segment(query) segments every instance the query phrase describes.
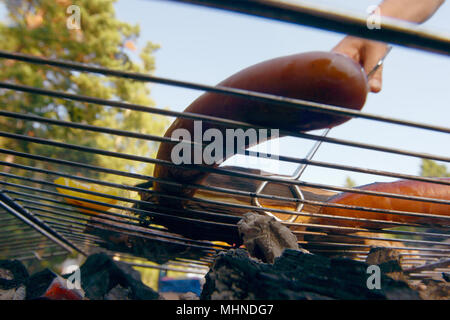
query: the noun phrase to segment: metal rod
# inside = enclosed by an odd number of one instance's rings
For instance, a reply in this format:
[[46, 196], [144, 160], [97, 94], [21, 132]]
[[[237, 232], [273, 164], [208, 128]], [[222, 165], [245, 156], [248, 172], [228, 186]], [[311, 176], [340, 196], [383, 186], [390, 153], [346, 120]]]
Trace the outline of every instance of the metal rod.
[[[335, 236], [353, 238], [367, 239], [381, 241], [394, 241], [406, 243], [417, 243], [431, 245], [445, 245], [450, 246], [450, 243], [448, 244], [440, 242], [434, 241], [417, 240], [401, 238], [378, 238], [374, 237], [362, 236], [343, 234], [333, 235], [331, 234], [327, 236]], [[25, 206], [25, 208], [27, 208], [31, 210], [37, 210], [50, 213], [72, 218], [79, 219], [79, 217], [71, 215], [63, 214], [54, 211], [46, 210], [31, 206]], [[302, 232], [298, 231], [294, 231], [294, 234], [319, 234], [306, 231]]]
[[[390, 240], [395, 241], [412, 242], [416, 242], [417, 244], [417, 241], [413, 241], [406, 239], [388, 239]], [[378, 240], [382, 241], [387, 239], [377, 238], [361, 237], [357, 237], [360, 238]], [[442, 244], [440, 243], [434, 243], [437, 244]], [[422, 242], [420, 243], [424, 243], [426, 242]], [[427, 244], [431, 244], [429, 243], [427, 242]], [[53, 216], [52, 218], [54, 218]]]
[[86, 242], [89, 244], [102, 244], [107, 243], [107, 242], [100, 239], [94, 239], [84, 234], [80, 233], [76, 233], [72, 232], [74, 230], [71, 230], [65, 229], [56, 225], [51, 225], [56, 229], [54, 230], [59, 230], [60, 233], [64, 235], [69, 239], [73, 240], [74, 241], [79, 241]]
[[[415, 236], [425, 236], [445, 238], [450, 238], [450, 234], [446, 234], [425, 232], [412, 231], [390, 230], [382, 230], [366, 228], [342, 227], [338, 226], [321, 224], [299, 223], [284, 223], [285, 225], [292, 226], [298, 226], [319, 229], [323, 229], [333, 231], [361, 232], [378, 233], [385, 233], [402, 235]], [[48, 204], [44, 204], [40, 202], [33, 201], [21, 198], [14, 198], [14, 200], [33, 204], [51, 208], [64, 211], [73, 212], [72, 210], [58, 206], [53, 206]], [[49, 198], [26, 194], [23, 195], [36, 198], [46, 201], [49, 201], [66, 204], [64, 202], [56, 200]], [[146, 226], [146, 228], [152, 228], [158, 230], [163, 230], [160, 228], [150, 226]], [[102, 216], [102, 220], [103, 219], [109, 220], [107, 216]], [[85, 208], [83, 207], [70, 204], [70, 206], [74, 206], [80, 208]], [[106, 211], [101, 212], [108, 214], [110, 213]], [[111, 221], [117, 221], [116, 219]]]
[[[322, 242], [309, 242], [303, 241], [304, 242], [298, 242], [303, 244], [302, 245], [306, 247], [317, 246], [325, 246], [334, 247], [332, 246], [341, 247], [357, 247], [369, 249], [373, 247], [371, 245], [357, 244], [344, 243]], [[426, 251], [444, 253], [450, 253], [450, 249], [429, 248], [417, 247], [405, 247], [394, 246], [388, 248], [393, 249], [403, 250], [416, 251]]]
[[[310, 160], [322, 143], [322, 140], [318, 140], [311, 151], [305, 159], [293, 157], [287, 157], [278, 155], [274, 155], [260, 152], [245, 151], [245, 155], [255, 157], [273, 158], [275, 156], [281, 161], [297, 163], [301, 164], [293, 175], [288, 178], [298, 180], [308, 165], [317, 166], [341, 170], [351, 171], [370, 174], [407, 179], [426, 182], [436, 182], [437, 179], [412, 175], [401, 174], [380, 170], [374, 170], [352, 166], [338, 165], [333, 163], [317, 162]], [[29, 115], [26, 115], [0, 110], [0, 116], [13, 117], [11, 118], [25, 119], [40, 122], [46, 122], [64, 126], [73, 127], [88, 130], [124, 136], [144, 139], [154, 141], [174, 143], [185, 143], [191, 145], [195, 145], [199, 144], [192, 141], [179, 140], [168, 138], [129, 132], [129, 131], [120, 130], [70, 122]], [[322, 137], [326, 137], [330, 129], [326, 129]]]
[[[41, 259], [46, 258], [57, 256], [67, 255], [67, 253], [66, 251], [62, 251], [60, 252], [55, 252], [47, 254], [41, 255], [40, 257]], [[13, 256], [8, 259], [25, 260], [35, 259], [39, 258], [35, 255], [30, 255], [32, 256]]]
[[[129, 228], [125, 225], [111, 224], [105, 221], [96, 220], [94, 223], [82, 223], [82, 222], [65, 219], [57, 216], [52, 216], [46, 215], [39, 213], [34, 214], [36, 215], [45, 218], [53, 219], [58, 221], [62, 221], [81, 226], [87, 227], [87, 226], [104, 230], [99, 225], [110, 227], [141, 234], [148, 236], [152, 236], [166, 239], [170, 239], [170, 243], [174, 243], [179, 244], [181, 242], [186, 245], [202, 249], [206, 249], [211, 250], [212, 244], [208, 242], [178, 237], [174, 235], [165, 234], [161, 233], [157, 233], [151, 232], [145, 229], [135, 229]], [[67, 215], [48, 210], [32, 207], [37, 211], [46, 212], [57, 215], [66, 216]], [[157, 239], [149, 238], [152, 240], [161, 240]], [[173, 242], [175, 241], [181, 241], [179, 242]], [[216, 247], [218, 245], [213, 245]], [[107, 231], [111, 230], [106, 229]]]
[[367, 240], [386, 241], [396, 242], [409, 243], [418, 244], [433, 245], [446, 246], [450, 247], [450, 243], [436, 241], [418, 240], [402, 238], [385, 238], [387, 237], [382, 238], [366, 236], [354, 235], [346, 234], [348, 235], [330, 234], [329, 233], [328, 237], [340, 237], [344, 236], [350, 238], [363, 239]]
[[0, 243], [2, 243], [2, 244], [8, 241], [11, 241], [19, 239], [24, 239], [22, 240], [29, 239], [44, 239], [46, 238], [42, 235], [37, 233], [24, 233], [20, 234], [8, 234], [7, 236], [1, 237], [0, 238]]
[[[19, 198], [15, 198], [16, 201], [39, 205], [57, 210], [60, 210], [73, 213], [74, 211], [70, 209], [51, 205], [25, 199]], [[109, 212], [105, 211], [108, 215], [104, 215], [100, 216], [102, 220], [108, 220], [114, 222], [136, 226], [141, 226], [141, 224], [121, 219], [116, 219], [109, 216]], [[77, 212], [77, 215], [67, 215], [73, 217], [79, 220], [89, 220], [90, 217], [99, 217], [99, 214], [84, 212]], [[122, 215], [125, 219], [129, 219], [131, 216]], [[82, 208], [84, 207], [80, 206], [78, 207]], [[83, 217], [85, 215], [88, 217]], [[62, 213], [58, 213], [61, 214], [62, 216]]]
[[26, 114], [0, 110], [0, 116], [16, 119], [31, 121], [42, 123], [46, 123], [60, 126], [73, 128], [82, 130], [105, 133], [120, 136], [151, 141], [158, 142], [172, 143], [174, 144], [185, 143], [191, 145], [206, 145], [206, 143], [198, 143], [194, 141], [189, 141], [181, 139], [174, 139], [167, 137], [163, 137], [155, 135], [141, 133], [111, 128], [98, 126], [67, 121], [48, 118], [30, 114]]
[[[335, 114], [356, 118], [378, 121], [393, 124], [439, 132], [444, 133], [450, 133], [450, 128], [421, 123], [366, 113], [345, 108], [297, 99], [282, 97], [264, 93], [249, 91], [227, 87], [211, 86], [202, 85], [179, 81], [165, 79], [173, 85], [178, 85], [189, 88], [204, 90], [236, 96], [258, 101], [277, 104], [285, 106], [294, 107], [322, 113]], [[3, 82], [0, 81], [0, 88], [43, 95], [72, 100], [129, 109], [131, 110], [140, 111], [169, 116], [175, 116], [224, 124], [224, 123], [236, 125], [243, 124], [243, 122], [235, 121], [209, 116], [186, 112], [177, 112], [145, 106], [86, 96], [75, 94], [65, 93], [53, 90]], [[266, 128], [256, 125], [249, 125], [253, 128]], [[285, 132], [280, 129], [280, 133]], [[289, 134], [294, 135], [295, 133]]]
[[382, 17], [382, 28], [371, 30], [367, 27], [367, 17], [354, 15], [338, 12], [334, 9], [308, 3], [295, 3], [279, 0], [248, 0], [244, 1], [236, 0], [171, 0], [174, 1], [195, 4], [205, 6], [267, 18], [295, 24], [308, 26], [325, 30], [344, 33], [375, 40], [392, 43], [446, 55], [450, 55], [450, 39], [449, 35], [427, 32], [412, 23], [386, 17]]
[[433, 270], [433, 269], [449, 267], [450, 265], [450, 258], [449, 258], [433, 263], [427, 264], [413, 268], [404, 271], [407, 273], [414, 273], [424, 271]]
[[322, 224], [300, 223], [282, 223], [287, 226], [292, 226], [305, 227], [315, 229], [323, 229], [331, 231], [342, 232], [342, 231], [347, 232], [362, 232], [390, 234], [394, 234], [412, 236], [426, 236], [433, 237], [450, 238], [450, 234], [435, 233], [414, 231], [392, 230], [387, 230], [385, 229], [381, 230], [370, 228], [341, 227], [341, 226], [330, 225]]
[[28, 253], [34, 251], [45, 251], [52, 250], [57, 248], [61, 248], [57, 245], [52, 243], [47, 244], [49, 245], [43, 246], [36, 246], [38, 245], [32, 246], [27, 246], [20, 248], [20, 247], [15, 250], [14, 249], [12, 250], [11, 251], [12, 254], [21, 254]]
[[185, 269], [173, 268], [162, 266], [148, 264], [132, 262], [122, 261], [119, 262], [124, 263], [131, 266], [136, 267], [146, 268], [153, 269], [161, 270], [178, 272], [187, 273], [191, 273], [195, 274], [204, 275], [208, 272], [207, 271], [203, 272], [204, 271]]
[[[150, 214], [156, 216], [160, 216], [180, 221], [192, 221], [201, 222], [197, 219], [191, 219], [186, 217], [166, 215], [167, 213], [138, 209], [133, 207], [127, 207], [84, 198], [68, 195], [63, 195], [59, 193], [47, 190], [44, 190], [27, 186], [0, 181], [0, 184], [34, 191], [38, 192], [42, 192], [60, 197], [72, 199], [94, 204], [107, 206], [113, 208], [134, 212], [140, 214]], [[150, 205], [152, 204], [144, 201], [129, 199], [121, 197], [98, 193], [94, 192], [96, 195], [122, 201], [138, 204], [143, 204]], [[216, 214], [202, 211], [188, 210], [182, 210], [185, 212], [199, 213], [219, 217], [228, 216], [223, 214]], [[214, 225], [220, 225], [224, 227], [235, 227], [234, 225], [227, 223], [207, 221], [203, 221], [202, 223]], [[69, 189], [70, 187], [53, 184], [55, 186], [81, 192], [89, 194], [93, 194], [89, 191], [75, 188]], [[52, 185], [52, 183], [43, 181], [41, 183]], [[29, 179], [27, 178], [17, 176], [17, 179]], [[178, 210], [170, 208], [174, 212]], [[0, 173], [1, 177], [5, 173]], [[161, 208], [163, 206], [157, 206]]]
[[13, 234], [9, 237], [5, 237], [1, 239], [0, 240], [0, 246], [1, 246], [20, 241], [28, 241], [45, 240], [46, 238], [40, 234], [36, 232], [34, 233], [14, 234]]
[[[336, 204], [306, 200], [301, 200], [297, 199], [296, 201], [302, 201], [307, 204], [329, 207], [345, 208], [351, 210], [360, 210], [370, 212], [377, 212], [401, 215], [416, 216], [420, 217], [433, 218], [443, 220], [450, 220], [450, 217], [440, 215], [436, 215], [416, 213], [393, 210], [378, 209], [346, 205]], [[136, 203], [146, 203], [142, 201], [127, 199], [122, 197], [114, 196], [91, 191], [83, 190], [76, 188], [54, 184], [46, 181], [27, 178], [5, 173], [0, 173], [0, 176], [7, 176], [43, 184], [51, 185], [57, 187], [84, 193], [92, 194], [122, 201]], [[115, 185], [120, 188], [133, 188], [137, 191], [141, 191], [154, 194], [158, 194], [163, 197], [174, 198], [183, 198], [180, 200], [188, 200], [207, 203], [221, 204], [225, 206], [225, 203], [216, 201], [196, 198], [194, 197], [186, 198], [160, 193], [150, 190], [134, 187], [125, 187], [122, 185], [104, 182], [97, 182], [102, 184], [111, 186]], [[294, 211], [275, 209], [265, 209], [268, 211], [300, 215], [307, 215], [307, 214]], [[375, 193], [365, 190], [345, 188], [357, 193], [361, 193], [381, 196], [385, 193], [375, 192]], [[226, 205], [232, 207], [238, 207], [248, 209], [262, 210], [259, 207], [233, 204], [227, 203]], [[395, 198], [399, 197], [402, 198], [406, 197], [409, 201], [411, 197], [387, 193], [387, 196]], [[295, 180], [288, 181], [291, 183], [309, 186], [312, 184], [297, 181]], [[245, 174], [253, 176], [259, 179], [264, 179], [262, 176], [250, 174]], [[225, 170], [231, 174], [229, 175], [234, 175], [235, 172]], [[337, 219], [337, 216], [330, 216], [331, 219]], [[283, 179], [275, 179], [279, 182], [283, 182]], [[77, 178], [79, 179], [90, 180], [89, 178]], [[327, 187], [326, 186], [322, 186], [323, 189]], [[316, 217], [321, 215], [315, 214]]]
[[[93, 179], [81, 177], [60, 173], [58, 173], [51, 171], [15, 164], [11, 164], [4, 162], [0, 161], [0, 163], [3, 163], [8, 166], [10, 165], [16, 167], [27, 170], [40, 172], [48, 174], [53, 174], [71, 178], [72, 179], [90, 182], [122, 189], [144, 192], [148, 192], [150, 193], [153, 192], [148, 190], [136, 187], [132, 187], [121, 185], [115, 184]], [[206, 200], [201, 200], [197, 198], [187, 198], [184, 200], [193, 200], [204, 201]], [[450, 204], [450, 202], [444, 200], [444, 204]], [[260, 208], [264, 208], [260, 205], [256, 205]], [[420, 198], [421, 202], [424, 198]], [[76, 189], [77, 191], [82, 189]], [[409, 196], [407, 200], [410, 200]], [[303, 201], [307, 201], [304, 198]], [[440, 203], [440, 200], [436, 200]], [[287, 222], [292, 222], [291, 220]], [[265, 210], [264, 212], [268, 213]], [[433, 200], [430, 202], [434, 202]]]
[[[228, 226], [231, 228], [236, 228], [235, 225], [196, 219], [192, 219], [184, 217], [168, 215], [164, 213], [146, 210], [137, 209], [132, 207], [126, 207], [82, 198], [68, 195], [64, 195], [64, 197], [91, 203], [95, 204], [106, 205], [112, 208], [115, 208], [123, 210], [128, 210], [133, 212], [165, 217], [180, 221], [193, 221], [200, 223], [214, 225]], [[282, 213], [295, 214], [303, 216], [322, 217], [331, 219], [367, 222], [374, 222], [392, 227], [393, 226], [418, 226], [413, 224], [400, 223], [396, 222], [370, 219], [347, 217], [329, 215], [317, 214], [299, 213], [287, 210], [276, 209], [272, 209], [270, 211]], [[58, 196], [62, 196], [61, 194], [46, 190], [0, 181], [0, 184], [40, 192], [44, 192], [48, 194], [52, 194]], [[124, 199], [123, 201], [141, 203], [139, 202], [145, 203], [147, 207], [153, 206], [157, 209], [163, 207], [162, 206], [135, 200]], [[261, 210], [260, 208], [250, 206], [227, 204], [227, 205], [235, 207], [248, 209]], [[190, 210], [183, 210], [183, 212], [187, 212], [198, 213], [198, 211]], [[174, 211], [181, 211], [171, 208], [166, 208]], [[16, 177], [19, 179], [27, 179], [22, 177]], [[102, 196], [109, 197], [108, 195], [100, 195]], [[373, 211], [366, 208], [366, 211]], [[84, 193], [90, 193], [89, 191]], [[234, 217], [238, 219], [240, 217]]]
[[[54, 159], [46, 157], [36, 156], [16, 152], [9, 150], [0, 149], [0, 153], [4, 153], [11, 154], [22, 157], [25, 157], [37, 160], [58, 163], [71, 166], [80, 167], [101, 172], [103, 172], [140, 179], [144, 179], [159, 183], [166, 184], [182, 188], [182, 185], [178, 183], [168, 180], [160, 179], [149, 176], [127, 173], [120, 171], [102, 168], [75, 162]], [[185, 184], [184, 187], [191, 188], [207, 190], [243, 196], [251, 198], [255, 197], [253, 192], [243, 191], [225, 188], [205, 186], [200, 184]], [[422, 201], [426, 202], [428, 201], [440, 203], [446, 203], [446, 200], [400, 195], [396, 194], [372, 192], [367, 193], [363, 191], [362, 194], [377, 195], [385, 197], [392, 195], [397, 198], [415, 201]], [[298, 202], [296, 198], [293, 198], [260, 194], [259, 197], [267, 199], [285, 201], [294, 202]], [[358, 192], [358, 190], [347, 188], [334, 188], [338, 191], [352, 192]], [[315, 187], [310, 185], [308, 186], [313, 188]], [[321, 188], [326, 188], [322, 186]]]
[[2, 251], [8, 252], [16, 254], [20, 253], [21, 254], [32, 251], [43, 251], [47, 252], [56, 249], [57, 249], [61, 248], [57, 245], [53, 243], [46, 243], [48, 244], [42, 243], [44, 244], [25, 244], [14, 246], [10, 248], [2, 248]]
[[[25, 209], [20, 210], [20, 206], [16, 204], [2, 191], [0, 191], [0, 206], [8, 212], [16, 217], [34, 229], [42, 234], [46, 237], [60, 246], [70, 252], [74, 249], [84, 255], [83, 251], [78, 248], [62, 237], [57, 233], [53, 231], [44, 224], [24, 210]], [[17, 210], [19, 208], [20, 212]], [[12, 205], [13, 207], [9, 206]]]
[[[256, 191], [256, 195], [252, 200], [253, 204], [261, 208], [265, 207], [259, 202], [258, 195], [260, 195], [268, 184], [268, 181], [263, 181], [259, 186]], [[299, 180], [308, 165], [305, 163], [298, 166], [294, 172], [288, 179]], [[305, 200], [303, 193], [297, 184], [293, 186], [288, 186], [292, 193], [300, 200]], [[316, 141], [312, 148], [306, 156], [306, 160], [311, 160], [321, 145], [323, 141]], [[293, 215], [286, 220], [281, 219], [274, 215], [269, 211], [262, 211], [267, 215], [272, 217], [278, 221], [293, 222], [297, 219], [297, 216]], [[300, 212], [304, 206], [304, 202], [299, 202], [296, 207], [296, 211]], [[327, 136], [331, 128], [327, 128], [321, 136]]]
[[[267, 180], [273, 182], [303, 186], [319, 189], [324, 189], [364, 194], [387, 197], [397, 198], [410, 200], [415, 197], [394, 194], [390, 193], [376, 192], [354, 188], [337, 187], [333, 186], [314, 183], [310, 183], [294, 180], [289, 180], [281, 178], [267, 177], [249, 173], [240, 172], [218, 168], [213, 168], [206, 166], [176, 165], [169, 161], [144, 157], [108, 151], [64, 143], [38, 138], [21, 135], [0, 132], [0, 136], [5, 136], [43, 144], [99, 154], [125, 159], [179, 168], [183, 170], [193, 170], [194, 168], [199, 171], [251, 179], [263, 181]], [[431, 182], [439, 184], [449, 185], [449, 181], [435, 179]], [[168, 197], [173, 197], [166, 194], [161, 194], [161, 196]], [[155, 192], [147, 190], [147, 192]]]
[[[432, 244], [439, 245], [447, 245], [444, 243], [432, 241], [415, 240], [409, 239], [402, 239], [398, 238], [394, 239], [386, 238], [380, 238], [363, 236], [349, 235], [335, 235], [336, 236], [352, 238], [368, 239], [372, 240], [383, 241], [396, 241], [406, 243], [418, 243], [430, 245]], [[27, 208], [41, 211], [46, 212], [58, 214], [58, 213], [47, 210], [43, 210], [38, 208], [32, 207], [27, 207]], [[293, 233], [297, 233], [299, 232], [295, 232]], [[447, 244], [448, 245], [450, 246], [450, 244]], [[62, 215], [65, 216], [67, 215]], [[55, 217], [50, 217], [53, 218]]]
[[[73, 213], [73, 209], [65, 208], [59, 206], [55, 206], [48, 204], [43, 203], [21, 198], [14, 198], [14, 200], [33, 204], [54, 209], [61, 210]], [[132, 225], [138, 226], [142, 226], [141, 224], [131, 223], [125, 220], [121, 220], [112, 218], [110, 216], [112, 212], [101, 210], [96, 210], [92, 208], [89, 208], [89, 211], [102, 211], [103, 215], [102, 214], [101, 219], [116, 222]], [[73, 204], [69, 204], [62, 201], [54, 200], [54, 199], [37, 196], [33, 195], [23, 194], [24, 195], [32, 198], [36, 198], [47, 201], [50, 201], [67, 205], [71, 207], [77, 208], [86, 209], [85, 207]], [[161, 231], [167, 230], [163, 227], [149, 226], [145, 226], [147, 229], [151, 229]], [[87, 213], [77, 212], [77, 214], [88, 215], [91, 217], [98, 217], [98, 215], [91, 213]], [[133, 220], [133, 216], [121, 215], [125, 217], [124, 218]], [[136, 217], [134, 219], [142, 222], [146, 222], [143, 219]], [[16, 193], [21, 193], [19, 192], [13, 192]], [[10, 190], [7, 191], [10, 192]]]

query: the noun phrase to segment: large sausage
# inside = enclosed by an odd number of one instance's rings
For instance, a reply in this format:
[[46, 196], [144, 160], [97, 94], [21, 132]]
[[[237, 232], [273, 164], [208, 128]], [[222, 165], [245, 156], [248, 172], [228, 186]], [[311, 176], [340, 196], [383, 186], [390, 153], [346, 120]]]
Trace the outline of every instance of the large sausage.
[[[355, 110], [361, 110], [366, 100], [368, 89], [366, 75], [360, 66], [351, 59], [343, 55], [329, 52], [310, 52], [272, 59], [249, 67], [233, 75], [219, 84], [219, 86], [235, 88], [328, 104]], [[309, 111], [294, 107], [289, 107], [274, 103], [261, 102], [223, 94], [207, 92], [200, 97], [184, 110], [193, 113], [252, 123], [252, 124], [299, 132], [333, 127], [348, 120], [347, 117]], [[200, 183], [206, 174], [197, 170], [188, 170], [160, 165], [155, 165], [154, 176], [158, 178], [167, 179], [181, 183]], [[165, 133], [165, 137], [172, 137], [173, 132], [177, 129], [186, 129], [194, 137], [194, 121], [189, 119], [177, 118]], [[169, 194], [191, 196], [194, 190], [185, 188], [175, 188], [164, 184], [156, 183], [153, 190]], [[174, 145], [169, 143], [161, 143], [157, 156], [158, 159], [171, 161], [171, 152]], [[226, 126], [202, 121], [202, 135], [207, 129], [216, 128], [224, 134]], [[180, 201], [166, 200], [162, 197], [157, 200], [171, 206], [179, 205]], [[224, 158], [231, 156], [224, 151]], [[250, 147], [247, 142], [245, 148]], [[258, 143], [262, 142], [259, 136]]]
[[[388, 210], [402, 211], [416, 213], [450, 216], [450, 205], [444, 204], [376, 196], [356, 193], [345, 192], [334, 196], [327, 201], [331, 204], [338, 204]], [[357, 189], [371, 191], [430, 198], [450, 201], [450, 186], [441, 184], [423, 182], [407, 180], [400, 180], [389, 183], [375, 183], [359, 187]], [[442, 219], [427, 217], [422, 217], [374, 212], [327, 207], [322, 207], [321, 213], [329, 215], [360, 218], [405, 223], [418, 223], [437, 224], [442, 223]], [[354, 227], [362, 227], [381, 228], [385, 225], [370, 222], [337, 220], [333, 220], [341, 226]], [[325, 218], [319, 219], [319, 223], [330, 224], [331, 220]], [[450, 181], [450, 178], [442, 178], [443, 180]]]

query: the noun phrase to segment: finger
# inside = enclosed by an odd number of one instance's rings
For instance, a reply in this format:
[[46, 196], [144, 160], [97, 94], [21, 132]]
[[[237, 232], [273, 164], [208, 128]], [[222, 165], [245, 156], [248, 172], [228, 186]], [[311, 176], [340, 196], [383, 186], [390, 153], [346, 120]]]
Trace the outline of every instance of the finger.
[[362, 45], [358, 39], [356, 38], [347, 36], [339, 43], [332, 49], [332, 52], [343, 54], [349, 57], [359, 64], [361, 63], [361, 59], [360, 50]]
[[376, 93], [380, 92], [382, 88], [382, 72], [383, 66], [380, 66], [376, 72], [372, 75], [368, 82], [370, 89], [371, 92]]
[[[363, 52], [363, 67], [365, 70], [366, 74], [368, 74], [375, 68], [386, 52], [387, 48], [386, 44], [375, 43], [377, 42], [370, 42], [365, 48]], [[370, 77], [369, 81], [369, 85], [372, 92], [376, 93], [381, 91], [382, 81], [382, 66], [380, 66], [376, 72]]]

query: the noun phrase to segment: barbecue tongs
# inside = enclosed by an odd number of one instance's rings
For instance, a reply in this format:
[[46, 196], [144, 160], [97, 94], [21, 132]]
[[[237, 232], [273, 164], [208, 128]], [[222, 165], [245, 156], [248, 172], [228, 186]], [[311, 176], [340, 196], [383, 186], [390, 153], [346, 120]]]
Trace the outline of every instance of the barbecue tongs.
[[[316, 142], [308, 153], [305, 159], [306, 161], [304, 164], [300, 164], [295, 170], [291, 176], [286, 176], [274, 175], [269, 177], [275, 178], [279, 178], [286, 179], [286, 182], [293, 181], [299, 181], [302, 175], [308, 166], [307, 161], [312, 159], [318, 150], [321, 145], [323, 141], [322, 139]], [[305, 199], [303, 193], [298, 185], [294, 185], [290, 184], [289, 188], [292, 193], [297, 200], [298, 203], [296, 208], [296, 212], [300, 212], [303, 208]], [[267, 181], [265, 181], [260, 184], [255, 193], [255, 197], [252, 199], [253, 204], [261, 208], [265, 208], [260, 202], [257, 195], [261, 194], [266, 187], [270, 183]], [[392, 49], [392, 46], [388, 46], [386, 51], [384, 55], [367, 75], [367, 78], [370, 79], [373, 75], [384, 63], [385, 59]], [[272, 213], [268, 211], [263, 211], [265, 214], [274, 218], [278, 221], [292, 223], [296, 220], [297, 216], [295, 214], [291, 216], [286, 220], [281, 219], [276, 216]], [[321, 137], [325, 137], [330, 133], [331, 128], [326, 128]]]

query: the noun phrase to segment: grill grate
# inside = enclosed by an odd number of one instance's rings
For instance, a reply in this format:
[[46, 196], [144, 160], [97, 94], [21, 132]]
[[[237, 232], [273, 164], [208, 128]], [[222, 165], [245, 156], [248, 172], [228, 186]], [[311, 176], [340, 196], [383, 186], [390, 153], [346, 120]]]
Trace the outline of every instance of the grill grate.
[[[327, 224], [282, 222], [303, 238], [299, 242], [302, 246], [317, 253], [336, 254], [363, 261], [371, 245], [361, 241], [390, 242], [392, 247], [400, 250], [409, 273], [415, 277], [430, 277], [437, 273], [450, 270], [450, 217], [392, 210], [387, 210], [329, 203], [324, 200], [261, 193], [263, 187], [259, 191], [207, 185], [191, 184], [186, 185], [202, 192], [218, 194], [224, 197], [242, 197], [250, 204], [245, 204], [195, 196], [189, 197], [171, 195], [149, 190], [147, 184], [126, 185], [69, 174], [71, 168], [82, 168], [92, 173], [105, 173], [147, 182], [178, 186], [176, 182], [145, 175], [35, 154], [0, 149], [1, 154], [59, 166], [60, 170], [49, 170], [0, 160], [3, 170], [0, 174], [0, 254], [0, 258], [39, 259], [65, 254], [74, 250], [84, 255], [100, 250], [125, 261], [136, 258], [149, 258], [149, 253], [113, 245], [113, 237], [126, 236], [131, 245], [144, 244], [150, 248], [166, 247], [165, 258], [170, 266], [128, 263], [142, 267], [205, 274], [215, 252], [229, 248], [225, 245], [183, 236], [170, 232], [163, 227], [149, 224], [145, 217], [161, 217], [180, 224], [195, 223], [213, 231], [217, 229], [236, 234], [239, 217], [229, 213], [251, 211], [285, 214], [290, 216], [317, 217], [327, 218]], [[211, 6], [284, 21], [348, 33], [446, 55], [450, 55], [450, 39], [444, 36], [420, 31], [410, 25], [396, 21], [388, 21], [379, 32], [367, 32], [365, 19], [324, 11], [320, 8], [287, 4], [281, 1], [206, 1], [179, 1]], [[217, 93], [325, 113], [363, 119], [442, 134], [450, 134], [450, 128], [346, 109], [329, 105], [237, 89], [206, 85], [136, 73], [119, 71], [72, 62], [0, 51], [0, 58], [77, 71]], [[272, 129], [259, 125], [192, 113], [171, 111], [145, 106], [5, 82], [0, 82], [0, 88], [35, 95], [39, 95], [164, 116], [200, 120], [237, 128]], [[450, 201], [314, 183], [287, 177], [203, 166], [194, 166], [197, 170], [266, 186], [271, 183], [312, 190], [326, 190], [332, 192], [345, 192], [437, 204], [450, 205]], [[146, 193], [169, 199], [189, 201], [189, 205], [182, 209], [167, 208], [159, 204], [106, 193], [59, 185], [48, 180], [10, 173], [6, 168], [15, 168], [27, 173], [38, 173], [46, 177], [62, 177], [128, 192]], [[0, 137], [69, 150], [146, 163], [192, 170], [192, 165], [176, 165], [168, 161], [78, 145], [8, 132], [0, 130]], [[154, 142], [180, 143], [177, 139], [47, 118], [35, 115], [0, 111], [0, 117], [71, 128]], [[325, 143], [404, 156], [450, 162], [450, 157], [335, 138], [329, 136], [279, 130], [280, 134]], [[277, 155], [280, 162], [431, 183], [450, 186], [450, 181], [393, 172], [287, 156]], [[440, 220], [440, 224], [406, 223], [327, 215], [311, 211], [307, 208], [328, 207], [413, 217], [432, 217]], [[375, 222], [387, 228], [383, 229], [338, 226], [339, 221]], [[261, 199], [288, 204], [294, 203], [299, 210], [265, 207], [260, 204]], [[67, 203], [67, 199], [115, 209], [110, 211], [84, 207], [73, 203]], [[54, 191], [56, 187], [83, 195], [97, 196], [97, 200], [87, 199], [82, 196], [66, 195]], [[268, 157], [273, 155], [246, 150], [245, 155], [249, 157]], [[11, 230], [21, 230], [21, 235], [10, 235]], [[107, 199], [118, 200], [120, 204], [106, 203]], [[391, 229], [397, 227], [410, 227], [406, 230]], [[182, 143], [196, 144], [183, 139]]]

